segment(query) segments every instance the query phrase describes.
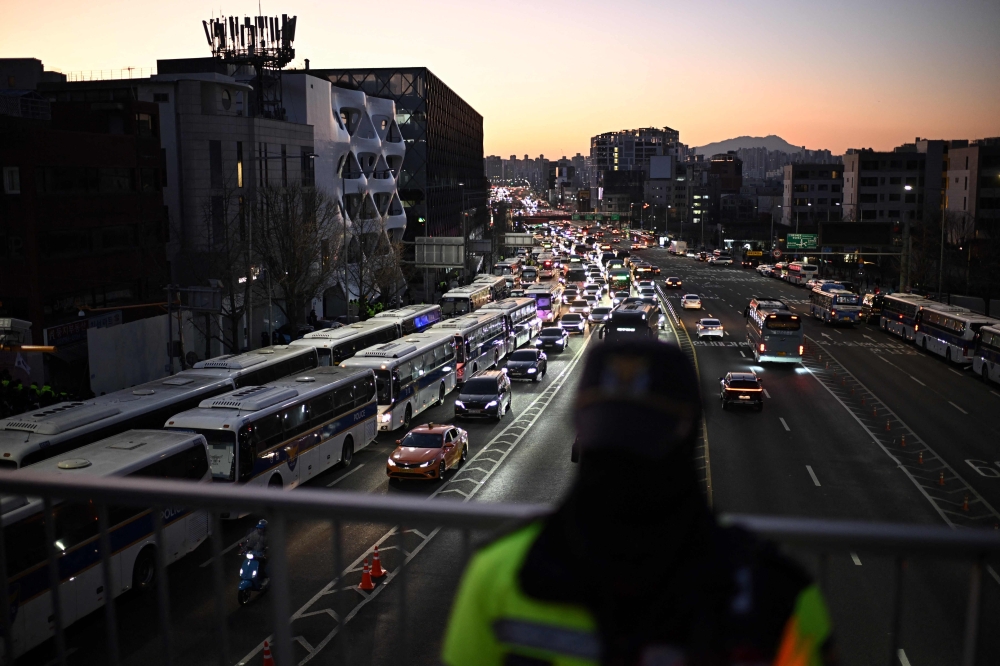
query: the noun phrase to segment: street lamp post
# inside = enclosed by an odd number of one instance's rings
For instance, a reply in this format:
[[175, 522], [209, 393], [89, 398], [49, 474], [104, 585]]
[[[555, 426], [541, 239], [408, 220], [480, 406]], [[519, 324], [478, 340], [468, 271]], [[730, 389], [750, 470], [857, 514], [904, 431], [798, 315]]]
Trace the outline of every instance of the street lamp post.
[[[899, 288], [900, 292], [905, 292], [910, 286], [911, 243], [909, 218], [903, 219], [903, 245], [901, 251], [902, 258], [901, 263], [901, 271]], [[910, 192], [914, 189], [912, 185], [908, 184], [904, 186], [904, 192]]]

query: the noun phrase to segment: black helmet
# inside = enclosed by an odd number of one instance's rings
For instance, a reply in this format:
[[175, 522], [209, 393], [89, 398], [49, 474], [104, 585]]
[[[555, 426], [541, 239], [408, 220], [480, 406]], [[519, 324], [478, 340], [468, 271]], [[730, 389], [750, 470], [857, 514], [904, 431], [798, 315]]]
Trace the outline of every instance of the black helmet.
[[696, 373], [691, 363], [677, 346], [653, 340], [601, 343], [589, 352], [579, 385], [575, 413], [575, 420], [581, 450], [612, 449], [652, 458], [662, 458], [681, 443], [693, 444], [701, 414], [700, 392]]

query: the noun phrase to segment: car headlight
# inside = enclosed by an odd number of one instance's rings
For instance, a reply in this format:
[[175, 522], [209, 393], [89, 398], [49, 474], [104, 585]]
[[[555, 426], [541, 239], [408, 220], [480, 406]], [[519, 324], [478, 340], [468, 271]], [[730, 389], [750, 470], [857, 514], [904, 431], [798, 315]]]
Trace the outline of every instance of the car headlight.
[[529, 368], [527, 371], [528, 374], [533, 374], [537, 372], [537, 369], [535, 368]]
[[391, 412], [386, 412], [381, 415], [381, 422], [386, 423], [390, 422], [392, 417]]
[[390, 458], [388, 459], [387, 460], [387, 465], [391, 467], [396, 467], [397, 465], [397, 463], [393, 460]]
[[487, 402], [486, 408], [491, 408], [497, 406], [497, 404], [498, 404], [496, 400], [493, 400], [488, 403]]
[[543, 341], [540, 339], [536, 339], [534, 343], [537, 346], [539, 346], [543, 344]]
[[455, 400], [455, 405], [456, 407], [465, 408], [464, 403], [460, 400]]
[[432, 466], [436, 461], [432, 459], [433, 460], [430, 460], [420, 464], [419, 467], [424, 468]]

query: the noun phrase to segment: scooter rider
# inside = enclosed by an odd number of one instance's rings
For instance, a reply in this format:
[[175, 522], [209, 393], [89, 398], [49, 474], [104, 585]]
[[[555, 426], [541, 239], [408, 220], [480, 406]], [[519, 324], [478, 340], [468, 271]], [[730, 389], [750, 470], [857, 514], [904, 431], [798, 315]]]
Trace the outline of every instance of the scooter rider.
[[261, 575], [268, 578], [267, 561], [268, 550], [267, 537], [267, 520], [261, 519], [243, 541], [243, 547], [245, 551], [258, 553]]

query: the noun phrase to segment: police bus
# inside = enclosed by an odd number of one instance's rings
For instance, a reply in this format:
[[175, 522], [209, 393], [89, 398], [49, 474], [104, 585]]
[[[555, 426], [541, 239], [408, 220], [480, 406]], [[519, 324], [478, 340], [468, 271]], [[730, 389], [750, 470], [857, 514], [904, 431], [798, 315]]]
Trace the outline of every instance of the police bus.
[[515, 282], [519, 281], [522, 268], [522, 262], [520, 258], [516, 258], [505, 259], [494, 264], [492, 274], [495, 276], [511, 276]]
[[350, 464], [355, 451], [365, 448], [375, 438], [377, 417], [375, 377], [371, 369], [342, 367], [316, 368], [308, 374], [256, 386], [250, 386], [202, 401], [196, 408], [172, 416], [163, 427], [197, 433], [204, 436], [208, 443], [214, 481], [283, 488], [293, 488], [339, 463]]
[[498, 311], [484, 311], [442, 322], [434, 326], [431, 330], [441, 330], [450, 332], [455, 337], [456, 369], [457, 381], [460, 385], [467, 379], [484, 369], [495, 367], [506, 354], [506, 328], [503, 313]]
[[538, 278], [544, 280], [552, 278], [555, 274], [557, 267], [557, 262], [552, 253], [544, 252], [537, 256], [538, 272]]
[[[129, 506], [107, 507], [111, 581], [105, 580], [101, 559], [97, 508], [93, 502], [55, 501], [52, 508], [54, 519], [54, 545], [57, 550], [61, 624], [64, 629], [103, 606], [108, 595], [114, 599], [130, 589], [148, 590], [156, 583], [156, 550], [153, 509]], [[67, 457], [56, 457], [32, 465], [26, 470], [63, 477], [121, 477], [211, 482], [209, 459], [204, 438], [196, 434], [153, 430], [129, 430], [76, 449]], [[53, 604], [47, 556], [48, 550], [43, 499], [6, 495], [1, 500], [8, 590], [5, 611], [10, 613], [14, 656], [18, 656], [44, 642], [54, 634]], [[208, 514], [174, 507], [160, 510], [163, 523], [161, 549], [165, 564], [169, 565], [197, 548], [209, 535]]]
[[510, 273], [502, 277], [486, 274], [478, 274], [473, 278], [472, 285], [486, 285], [490, 287], [491, 292], [490, 301], [501, 300], [508, 297], [510, 291], [514, 286], [515, 281]]
[[537, 266], [525, 266], [521, 269], [520, 278], [521, 286], [535, 284], [538, 280], [539, 272]]
[[858, 295], [842, 289], [835, 283], [829, 283], [813, 289], [810, 294], [810, 314], [828, 324], [847, 324], [852, 325], [858, 322], [861, 314], [861, 308]]
[[452, 332], [434, 328], [387, 344], [379, 345], [362, 351], [344, 363], [342, 367], [356, 369], [374, 370], [377, 390], [378, 430], [391, 431], [400, 428], [409, 429], [413, 417], [432, 406], [442, 404], [446, 395], [456, 387], [456, 360], [455, 337]]
[[543, 322], [549, 323], [557, 321], [561, 313], [564, 290], [563, 286], [557, 282], [553, 282], [545, 284], [540, 284], [529, 287], [525, 292], [525, 297], [535, 299], [538, 318]]
[[790, 262], [787, 267], [787, 272], [784, 277], [785, 280], [793, 284], [800, 285], [804, 285], [809, 280], [815, 277], [818, 272], [818, 266], [801, 262]]
[[651, 304], [639, 301], [632, 301], [619, 306], [613, 310], [603, 324], [599, 335], [600, 339], [611, 341], [623, 341], [643, 339], [658, 340], [660, 315], [659, 308]]
[[804, 333], [800, 317], [789, 310], [781, 300], [768, 297], [753, 297], [747, 309], [747, 342], [751, 346], [756, 362], [800, 363], [804, 352]]
[[985, 381], [991, 380], [995, 382], [1000, 382], [1000, 325], [989, 325], [981, 328], [979, 332], [979, 338], [973, 361], [973, 371]]
[[245, 385], [270, 382], [281, 377], [318, 367], [317, 350], [305, 347], [275, 346], [235, 355], [224, 356], [195, 364], [194, 369], [179, 372], [171, 376], [83, 401], [65, 402], [0, 420], [0, 468], [12, 469], [41, 461], [130, 429], [145, 428], [160, 428], [169, 416], [197, 405], [204, 399]]
[[307, 333], [303, 338], [290, 342], [291, 346], [314, 348], [319, 355], [319, 364], [323, 367], [339, 365], [342, 361], [352, 356], [358, 351], [374, 345], [391, 341], [401, 337], [399, 324], [395, 320], [373, 318], [368, 320], [336, 328], [323, 329]]
[[396, 322], [399, 327], [400, 336], [408, 335], [426, 330], [443, 319], [440, 305], [418, 304], [396, 309], [387, 310], [377, 314], [372, 318], [376, 320], [390, 319]]
[[489, 284], [474, 284], [462, 287], [458, 287], [449, 291], [443, 295], [439, 303], [444, 317], [461, 316], [473, 312], [494, 299], [493, 294], [493, 286]]
[[995, 326], [1000, 324], [1000, 320], [978, 314], [963, 308], [941, 304], [923, 306], [917, 314], [914, 326], [914, 342], [925, 350], [941, 356], [950, 361], [961, 364], [971, 363], [973, 359], [979, 332], [985, 326]]
[[537, 315], [537, 303], [534, 298], [526, 297], [520, 298], [510, 298], [487, 304], [482, 308], [482, 312], [492, 311], [494, 310], [502, 312], [504, 317], [508, 336], [505, 355], [509, 354], [529, 341], [538, 334], [541, 328], [541, 322]]
[[879, 321], [880, 328], [907, 341], [914, 341], [914, 326], [917, 314], [923, 305], [933, 305], [935, 302], [915, 294], [903, 293], [887, 294], [883, 296]]

